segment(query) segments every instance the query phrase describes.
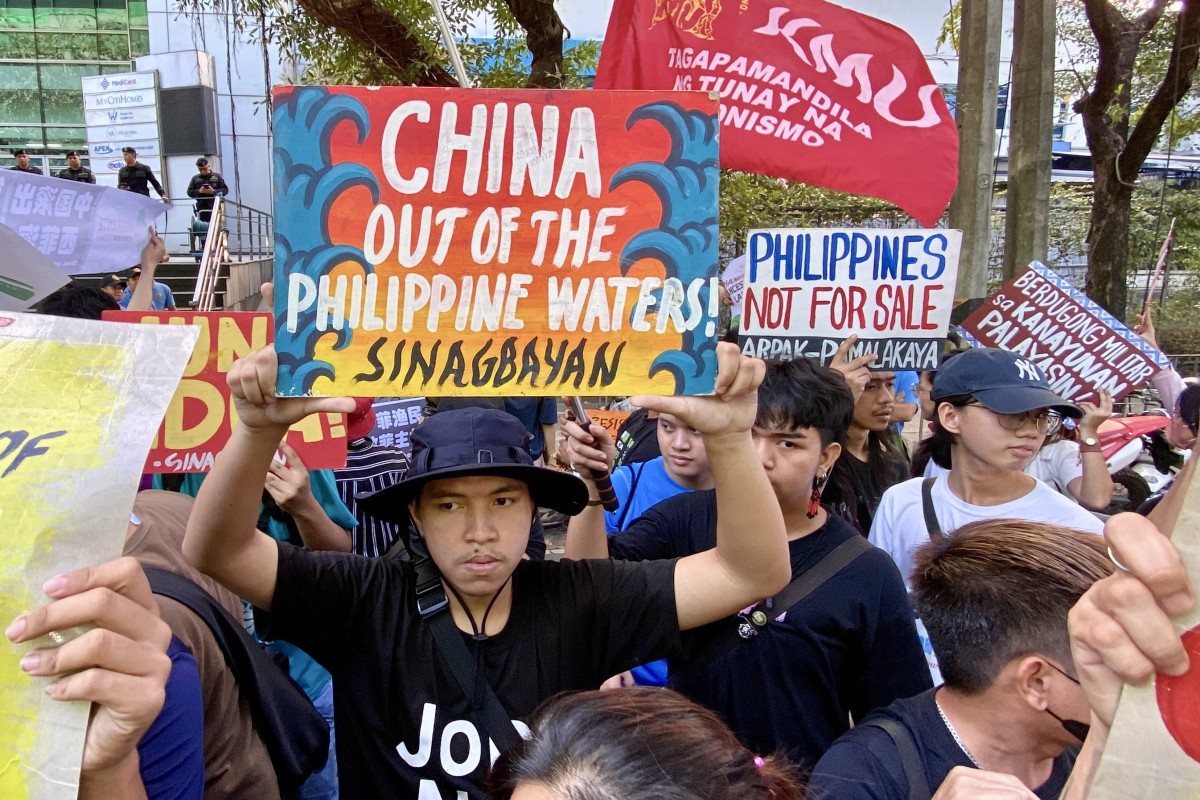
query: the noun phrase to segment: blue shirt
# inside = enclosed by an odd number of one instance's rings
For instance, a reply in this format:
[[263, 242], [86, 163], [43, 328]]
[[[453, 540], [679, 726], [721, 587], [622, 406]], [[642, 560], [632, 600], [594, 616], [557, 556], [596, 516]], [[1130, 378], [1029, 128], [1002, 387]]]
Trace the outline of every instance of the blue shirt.
[[[894, 396], [896, 404], [904, 403], [915, 404], [919, 403], [915, 390], [920, 378], [918, 372], [909, 370], [895, 372]], [[893, 427], [897, 433], [902, 432], [905, 423], [894, 423]]]
[[179, 639], [172, 637], [167, 653], [173, 664], [165, 688], [165, 701], [160, 713], [138, 743], [139, 769], [149, 800], [201, 800], [205, 786], [205, 769], [203, 745], [204, 704], [197, 665], [191, 652]]
[[[177, 306], [169, 287], [163, 283], [154, 280], [152, 292], [152, 310], [157, 311], [164, 311]], [[120, 307], [126, 310], [132, 296], [131, 288], [126, 288], [119, 302]]]
[[[618, 467], [611, 475], [613, 488], [620, 505], [616, 512], [605, 512], [606, 531], [611, 534], [620, 532], [629, 526], [647, 510], [663, 500], [691, 490], [673, 480], [666, 470], [663, 456], [645, 462]], [[636, 481], [636, 488], [631, 498], [630, 493]]]

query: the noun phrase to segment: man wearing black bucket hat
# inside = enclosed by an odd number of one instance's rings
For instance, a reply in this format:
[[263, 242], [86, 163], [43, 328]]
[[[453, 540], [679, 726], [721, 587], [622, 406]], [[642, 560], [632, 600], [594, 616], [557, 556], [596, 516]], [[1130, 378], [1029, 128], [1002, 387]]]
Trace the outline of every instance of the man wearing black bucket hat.
[[599, 501], [576, 476], [533, 466], [523, 424], [498, 410], [466, 409], [435, 415], [414, 433], [413, 466], [404, 480], [363, 501], [377, 517], [412, 522], [433, 560], [421, 565], [341, 554], [313, 553], [277, 543], [254, 530], [261, 479], [287, 426], [311, 413], [352, 411], [353, 398], [274, 398], [277, 358], [270, 347], [234, 364], [228, 378], [240, 422], [198, 496], [184, 548], [192, 563], [264, 611], [259, 632], [289, 640], [310, 653], [334, 674], [340, 787], [344, 797], [483, 798], [484, 775], [498, 751], [514, 743], [513, 721], [526, 717], [540, 701], [564, 690], [593, 689], [612, 674], [680, 651], [680, 631], [716, 621], [778, 591], [789, 579], [788, 550], [782, 517], [750, 436], [764, 364], [741, 356], [735, 345], [721, 345], [715, 396], [638, 398], [645, 407], [678, 416], [705, 436], [721, 514], [715, 549], [683, 559], [637, 563], [598, 561], [533, 562], [521, 560], [538, 505], [573, 514]]

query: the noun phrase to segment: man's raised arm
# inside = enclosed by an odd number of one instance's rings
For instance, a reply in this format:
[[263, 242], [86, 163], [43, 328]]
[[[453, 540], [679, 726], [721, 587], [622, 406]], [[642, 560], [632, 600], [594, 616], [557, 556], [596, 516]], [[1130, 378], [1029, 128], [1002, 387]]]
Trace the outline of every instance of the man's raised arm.
[[779, 505], [750, 436], [757, 409], [757, 390], [766, 373], [763, 361], [742, 356], [735, 344], [718, 344], [718, 374], [714, 395], [701, 397], [636, 397], [632, 402], [647, 409], [676, 416], [703, 436], [715, 483], [718, 518], [715, 549], [681, 559], [675, 570], [676, 606], [681, 629], [690, 629], [728, 616], [779, 591], [790, 581], [791, 572], [786, 531]]
[[275, 398], [277, 358], [273, 347], [268, 347], [234, 363], [227, 376], [239, 422], [201, 488], [189, 520], [183, 550], [189, 561], [239, 596], [266, 610], [273, 599], [277, 566], [277, 545], [270, 537], [256, 530], [263, 483], [278, 445], [291, 425], [314, 412], [353, 412], [354, 398]]

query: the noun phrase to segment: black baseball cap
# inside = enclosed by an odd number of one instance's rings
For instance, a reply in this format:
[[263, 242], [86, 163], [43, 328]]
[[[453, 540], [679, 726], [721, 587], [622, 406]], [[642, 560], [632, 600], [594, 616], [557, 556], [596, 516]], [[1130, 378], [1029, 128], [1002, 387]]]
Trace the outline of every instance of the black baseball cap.
[[1200, 385], [1190, 385], [1183, 390], [1176, 401], [1176, 413], [1195, 435], [1200, 427]]
[[27, 155], [27, 151], [24, 149], [17, 149], [11, 152], [14, 157]]
[[207, 158], [201, 157], [196, 160], [195, 165], [198, 167], [207, 165], [209, 163]]
[[66, 158], [75, 157], [81, 157], [79, 152], [75, 150], [71, 150], [66, 153]]
[[405, 524], [408, 520], [408, 504], [420, 491], [424, 484], [432, 480], [476, 476], [502, 476], [515, 478], [525, 482], [536, 505], [553, 509], [569, 516], [577, 514], [586, 507], [588, 496], [586, 485], [574, 474], [534, 465], [528, 449], [528, 433], [522, 421], [504, 411], [472, 407], [437, 413], [412, 432], [412, 465], [404, 479], [380, 491], [358, 496], [362, 508], [377, 519]]
[[115, 274], [113, 274], [102, 280], [101, 287], [105, 287], [117, 285], [123, 286], [127, 286], [127, 279]]
[[939, 369], [934, 380], [931, 398], [934, 402], [951, 397], [969, 395], [988, 409], [1003, 414], [1017, 414], [1041, 408], [1049, 408], [1067, 417], [1078, 419], [1084, 415], [1081, 408], [1065, 400], [1051, 389], [1042, 372], [1033, 362], [1016, 354], [994, 348], [973, 348], [959, 354]]
[[131, 146], [124, 146], [121, 150], [122, 153], [128, 153], [136, 155], [137, 152], [135, 148]]

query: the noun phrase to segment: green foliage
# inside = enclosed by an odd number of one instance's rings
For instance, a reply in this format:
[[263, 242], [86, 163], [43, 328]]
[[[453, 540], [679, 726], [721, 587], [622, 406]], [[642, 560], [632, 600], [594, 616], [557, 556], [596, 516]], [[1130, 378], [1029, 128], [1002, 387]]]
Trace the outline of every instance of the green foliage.
[[1165, 303], [1155, 311], [1155, 323], [1158, 341], [1163, 352], [1171, 354], [1191, 354], [1200, 353], [1200, 316], [1196, 313], [1200, 305], [1200, 283], [1194, 278], [1184, 286], [1169, 291]]
[[[466, 70], [476, 86], [487, 88], [522, 88], [529, 75], [529, 66], [524, 60], [529, 54], [523, 38], [498, 38], [491, 40], [470, 40], [460, 43], [460, 50]], [[599, 42], [589, 41], [576, 44], [564, 51], [564, 89], [588, 88], [599, 58]]]
[[720, 191], [721, 245], [726, 250], [741, 251], [748, 231], [755, 228], [784, 227], [860, 227], [865, 226], [898, 227], [910, 221], [908, 215], [885, 201], [823, 189], [797, 182], [749, 173], [722, 170]]

